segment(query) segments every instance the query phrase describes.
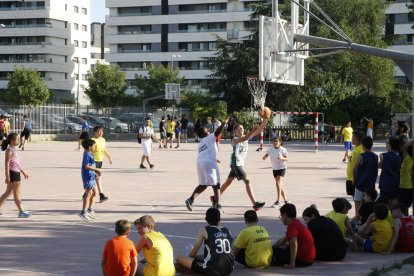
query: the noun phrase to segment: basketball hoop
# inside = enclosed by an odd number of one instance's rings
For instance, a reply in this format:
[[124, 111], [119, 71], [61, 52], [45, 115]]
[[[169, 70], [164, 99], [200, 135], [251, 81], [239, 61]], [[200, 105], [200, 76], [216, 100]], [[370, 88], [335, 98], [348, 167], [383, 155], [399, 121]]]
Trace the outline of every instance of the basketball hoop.
[[263, 108], [264, 106], [267, 93], [267, 82], [265, 81], [260, 81], [258, 77], [259, 76], [248, 76], [247, 79], [249, 90], [252, 95], [254, 100], [254, 104], [256, 108]]

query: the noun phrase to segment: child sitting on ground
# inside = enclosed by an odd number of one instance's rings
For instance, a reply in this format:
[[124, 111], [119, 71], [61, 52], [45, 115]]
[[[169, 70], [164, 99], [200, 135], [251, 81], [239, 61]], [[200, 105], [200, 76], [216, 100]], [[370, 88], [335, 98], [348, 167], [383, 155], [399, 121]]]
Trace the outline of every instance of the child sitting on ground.
[[124, 220], [118, 220], [115, 224], [115, 232], [119, 235], [106, 242], [102, 257], [102, 270], [104, 275], [117, 275], [124, 276], [135, 275], [138, 266], [137, 259], [138, 254], [132, 241], [127, 238], [130, 232], [131, 226], [130, 221], [122, 219]]
[[[349, 245], [353, 243], [353, 239], [352, 238], [354, 235], [355, 234], [352, 227], [350, 220], [347, 215], [349, 210], [353, 207], [352, 206], [349, 201], [344, 198], [337, 198], [332, 201], [332, 206], [334, 210], [331, 211], [325, 215], [327, 217], [333, 220], [338, 226], [344, 238], [348, 245]], [[349, 237], [351, 237], [351, 238], [347, 238], [347, 232]]]
[[393, 207], [392, 212], [393, 216], [395, 220], [393, 234], [393, 238], [390, 245], [389, 250], [385, 253], [389, 254], [394, 251], [405, 252], [414, 252], [414, 237], [413, 233], [414, 225], [414, 218], [408, 215], [408, 209], [402, 204], [398, 204]]
[[373, 212], [374, 207], [375, 205], [375, 201], [377, 198], [378, 194], [376, 190], [374, 189], [368, 189], [365, 193], [362, 203], [357, 213], [357, 215], [353, 220], [353, 222], [358, 223], [356, 224], [362, 225], [366, 222], [368, 218]]
[[[364, 252], [371, 252], [380, 253], [387, 252], [390, 246], [393, 236], [393, 232], [391, 226], [387, 220], [388, 208], [383, 204], [376, 204], [374, 208], [374, 213], [370, 217], [366, 223], [359, 228], [359, 234], [355, 234], [355, 238], [360, 245], [361, 245]], [[371, 237], [367, 236], [372, 233]]]

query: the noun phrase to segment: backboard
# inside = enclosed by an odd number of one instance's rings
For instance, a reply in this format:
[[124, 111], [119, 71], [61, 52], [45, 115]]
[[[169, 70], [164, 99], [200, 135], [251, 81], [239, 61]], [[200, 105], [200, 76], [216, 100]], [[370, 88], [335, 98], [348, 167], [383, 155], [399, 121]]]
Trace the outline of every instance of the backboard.
[[165, 99], [170, 100], [179, 100], [180, 98], [180, 84], [174, 83], [165, 83]]
[[[295, 33], [305, 34], [309, 34], [309, 17], [305, 11], [303, 18], [303, 24], [299, 24], [299, 7], [295, 4], [291, 2], [291, 25], [285, 20], [281, 19], [278, 10], [278, 6], [276, 3], [275, 17], [270, 17], [260, 16], [259, 21], [259, 80], [264, 81], [295, 85], [304, 85], [304, 61], [308, 56], [308, 52], [299, 50], [308, 48], [308, 44], [299, 43], [294, 40]], [[303, 0], [305, 8], [309, 9], [309, 0]]]

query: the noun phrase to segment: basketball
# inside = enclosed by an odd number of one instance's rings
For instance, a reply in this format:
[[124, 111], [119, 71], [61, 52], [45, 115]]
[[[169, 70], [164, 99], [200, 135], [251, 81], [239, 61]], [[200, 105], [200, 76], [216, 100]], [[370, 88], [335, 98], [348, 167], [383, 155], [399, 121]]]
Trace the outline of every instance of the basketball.
[[269, 119], [271, 116], [272, 112], [268, 107], [264, 107], [258, 110], [258, 112], [259, 116], [264, 119]]

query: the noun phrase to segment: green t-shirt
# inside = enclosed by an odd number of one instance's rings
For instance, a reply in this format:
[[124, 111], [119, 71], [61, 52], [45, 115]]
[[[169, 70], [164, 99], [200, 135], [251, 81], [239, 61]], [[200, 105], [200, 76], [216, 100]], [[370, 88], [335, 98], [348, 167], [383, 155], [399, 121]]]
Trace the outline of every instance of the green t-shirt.
[[356, 161], [358, 158], [358, 156], [364, 152], [362, 146], [363, 145], [359, 145], [355, 147], [349, 156], [347, 166], [347, 180], [354, 181], [353, 177], [353, 173]]
[[399, 187], [403, 189], [413, 189], [412, 176], [413, 159], [411, 156], [407, 155], [406, 155], [403, 160], [400, 170], [400, 185]]
[[234, 242], [234, 246], [240, 249], [245, 249], [245, 260], [248, 267], [255, 268], [261, 268], [268, 267], [271, 263], [273, 253], [271, 240], [267, 231], [264, 227], [255, 225], [246, 228], [241, 231]]

